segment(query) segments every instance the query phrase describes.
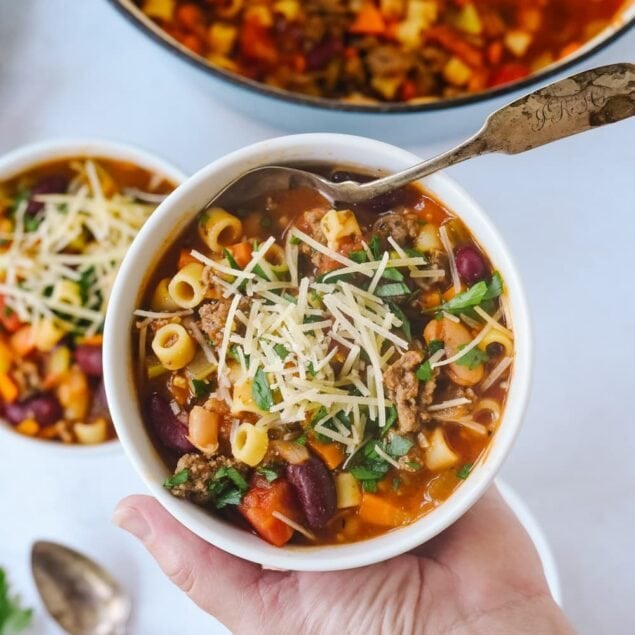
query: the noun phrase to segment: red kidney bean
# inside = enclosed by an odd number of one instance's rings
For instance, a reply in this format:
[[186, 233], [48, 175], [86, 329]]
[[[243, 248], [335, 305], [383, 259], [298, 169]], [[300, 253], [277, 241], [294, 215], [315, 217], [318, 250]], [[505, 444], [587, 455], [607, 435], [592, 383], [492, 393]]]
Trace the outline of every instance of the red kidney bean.
[[51, 393], [39, 393], [19, 402], [5, 405], [5, 415], [11, 423], [17, 424], [26, 419], [32, 418], [36, 420], [40, 425], [45, 426], [51, 425], [61, 419], [63, 415], [62, 409], [57, 399]]
[[286, 475], [293, 488], [302, 507], [309, 527], [318, 529], [325, 526], [336, 511], [336, 495], [335, 486], [331, 475], [323, 463], [317, 457], [313, 456], [307, 461], [296, 465], [290, 464], [286, 465]]
[[187, 438], [188, 429], [173, 412], [168, 402], [158, 394], [154, 392], [149, 399], [148, 406], [149, 420], [152, 428], [158, 439], [166, 448], [175, 452], [180, 455], [195, 451], [195, 447], [191, 444]]
[[77, 363], [83, 372], [94, 377], [100, 377], [103, 375], [102, 354], [102, 350], [101, 346], [89, 345], [80, 345], [75, 349], [74, 356]]
[[471, 284], [484, 279], [488, 274], [487, 266], [483, 257], [477, 249], [471, 245], [458, 248], [455, 253], [455, 261], [459, 275], [464, 282]]
[[43, 178], [34, 185], [31, 190], [27, 207], [25, 214], [34, 215], [43, 209], [44, 205], [43, 203], [35, 200], [35, 196], [40, 195], [63, 193], [67, 192], [68, 184], [68, 179], [64, 176], [58, 174], [54, 174]]
[[306, 55], [306, 66], [308, 71], [314, 71], [321, 70], [327, 66], [329, 62], [337, 56], [341, 52], [342, 46], [341, 42], [334, 38], [326, 39], [314, 46]]

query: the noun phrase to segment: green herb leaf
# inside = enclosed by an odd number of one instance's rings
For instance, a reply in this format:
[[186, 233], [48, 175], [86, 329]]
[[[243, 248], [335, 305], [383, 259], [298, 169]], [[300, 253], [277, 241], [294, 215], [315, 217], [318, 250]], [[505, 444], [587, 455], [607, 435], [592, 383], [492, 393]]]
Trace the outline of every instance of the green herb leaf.
[[408, 466], [408, 467], [414, 470], [418, 470], [421, 469], [422, 465], [417, 462], [413, 461], [410, 461], [405, 464]]
[[401, 329], [408, 342], [412, 341], [412, 335], [411, 326], [410, 322], [403, 311], [397, 304], [393, 302], [388, 303], [392, 313], [402, 322]]
[[229, 466], [231, 467], [222, 467], [217, 470], [213, 477], [213, 481], [218, 481], [224, 478], [228, 479], [242, 491], [246, 491], [248, 488], [248, 484], [240, 472], [236, 468]]
[[432, 379], [432, 369], [430, 361], [426, 360], [418, 369], [416, 373], [416, 377], [421, 381], [427, 382]]
[[307, 437], [306, 433], [302, 433], [299, 437], [295, 438], [293, 442], [299, 445], [306, 446], [307, 441]]
[[203, 380], [193, 379], [192, 382], [196, 398], [199, 399], [203, 399], [208, 397], [211, 391], [212, 387], [209, 383]]
[[389, 283], [378, 286], [375, 291], [375, 295], [382, 298], [390, 297], [394, 297], [406, 295], [410, 294], [410, 289], [405, 283], [401, 282], [396, 282], [394, 283]]
[[467, 479], [473, 467], [473, 463], [467, 463], [462, 466], [456, 473], [457, 477], [463, 480]]
[[274, 345], [274, 351], [278, 356], [280, 359], [284, 361], [286, 359], [290, 352], [283, 344], [278, 343]]
[[354, 250], [356, 251], [351, 251], [347, 256], [357, 264], [362, 264], [368, 262], [368, 255], [365, 250]]
[[28, 215], [24, 217], [24, 227], [26, 232], [32, 232], [37, 230], [41, 223], [43, 219], [39, 216]]
[[378, 480], [382, 478], [387, 470], [383, 471], [379, 471], [374, 469], [370, 469], [362, 465], [350, 468], [350, 473], [358, 480], [364, 481], [369, 480]]
[[231, 252], [227, 249], [224, 249], [224, 254], [227, 259], [229, 264], [232, 269], [238, 270], [242, 270], [242, 269], [238, 264]]
[[0, 634], [5, 634], [16, 633], [25, 629], [30, 625], [33, 613], [32, 609], [22, 607], [19, 595], [11, 595], [6, 574], [4, 570], [0, 567]]
[[482, 300], [490, 300], [495, 298], [501, 295], [503, 291], [504, 285], [502, 278], [499, 272], [497, 270], [493, 275], [486, 292]]
[[377, 490], [377, 480], [362, 480], [361, 483], [362, 487], [365, 492], [371, 493], [375, 493]]
[[293, 235], [290, 239], [290, 243], [293, 245], [297, 245], [301, 244], [301, 241], [297, 236]]
[[264, 467], [259, 467], [256, 471], [260, 474], [264, 476], [268, 482], [272, 482], [278, 478], [278, 474], [276, 470], [270, 467], [262, 466]]
[[189, 471], [187, 468], [176, 473], [164, 481], [163, 486], [168, 489], [172, 489], [172, 488], [185, 483], [189, 481]]
[[382, 255], [381, 242], [380, 238], [376, 235], [373, 235], [370, 241], [369, 246], [374, 259], [376, 260], [380, 260]]
[[382, 276], [382, 279], [390, 280], [395, 281], [403, 281], [404, 277], [402, 273], [396, 268], [386, 268]]
[[444, 349], [444, 344], [443, 340], [431, 340], [428, 345], [428, 352], [431, 357], [433, 355], [440, 350]]
[[465, 291], [458, 294], [443, 304], [441, 305], [441, 309], [451, 313], [458, 312], [470, 307], [477, 306], [484, 299], [488, 289], [487, 283], [483, 281], [480, 281]]
[[401, 457], [407, 454], [414, 445], [412, 441], [408, 438], [397, 435], [394, 435], [387, 445], [386, 451], [392, 456], [395, 457]]
[[306, 369], [307, 375], [312, 378], [314, 378], [316, 374], [316, 371], [314, 367], [313, 362], [309, 362]]
[[242, 500], [242, 493], [236, 488], [228, 488], [215, 497], [214, 501], [214, 505], [216, 509], [222, 509], [229, 505], [239, 505]]
[[395, 406], [391, 405], [390, 407], [385, 409], [386, 415], [386, 421], [385, 425], [381, 431], [381, 438], [385, 437], [388, 432], [393, 426], [396, 423], [398, 414]]
[[266, 375], [261, 367], [257, 369], [252, 387], [252, 396], [257, 405], [261, 410], [270, 411], [274, 404], [273, 397]]
[[[472, 370], [481, 364], [487, 362], [489, 358], [488, 354], [477, 347], [474, 347], [461, 356], [455, 363], [461, 366], [467, 367]], [[464, 345], [459, 347], [459, 351], [466, 346]]]
[[95, 266], [91, 266], [81, 272], [78, 282], [80, 297], [83, 306], [86, 304], [90, 296], [90, 292], [91, 286], [96, 282], [95, 271]]

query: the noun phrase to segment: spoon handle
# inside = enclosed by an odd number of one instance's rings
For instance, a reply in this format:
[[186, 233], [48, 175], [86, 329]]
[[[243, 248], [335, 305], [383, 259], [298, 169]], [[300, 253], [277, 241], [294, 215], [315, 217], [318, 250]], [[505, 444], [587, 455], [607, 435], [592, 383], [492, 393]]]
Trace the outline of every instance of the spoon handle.
[[474, 157], [493, 152], [517, 154], [581, 132], [619, 121], [635, 115], [635, 64], [620, 63], [589, 70], [556, 82], [529, 94], [507, 105], [490, 115], [481, 129], [474, 135], [456, 147], [448, 151], [396, 174], [367, 183], [358, 188], [363, 199], [371, 198], [400, 187], [437, 171]]

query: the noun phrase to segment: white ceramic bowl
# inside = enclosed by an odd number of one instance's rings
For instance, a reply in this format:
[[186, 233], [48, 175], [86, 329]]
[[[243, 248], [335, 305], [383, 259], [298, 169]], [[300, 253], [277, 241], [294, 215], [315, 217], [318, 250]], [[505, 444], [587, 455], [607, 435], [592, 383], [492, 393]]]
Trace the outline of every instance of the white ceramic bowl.
[[337, 570], [367, 565], [398, 555], [432, 538], [456, 520], [476, 502], [496, 475], [509, 451], [520, 427], [530, 382], [531, 350], [529, 317], [524, 294], [516, 268], [504, 243], [484, 212], [459, 186], [441, 173], [425, 179], [425, 186], [462, 218], [483, 246], [506, 282], [516, 336], [516, 356], [504, 420], [492, 441], [487, 457], [473, 471], [470, 476], [444, 504], [413, 524], [363, 542], [333, 546], [276, 548], [252, 534], [228, 523], [190, 502], [175, 498], [161, 486], [169, 472], [152, 444], [141, 417], [133, 377], [133, 363], [130, 339], [133, 312], [137, 305], [145, 280], [164, 251], [216, 192], [243, 172], [259, 165], [286, 162], [324, 162], [378, 169], [393, 173], [419, 161], [415, 155], [387, 144], [365, 138], [332, 134], [309, 134], [284, 137], [263, 142], [232, 153], [202, 169], [165, 200], [142, 229], [126, 256], [112, 294], [105, 329], [105, 370], [106, 392], [117, 431], [124, 449], [152, 493], [173, 516], [199, 536], [230, 553], [269, 567], [310, 571]]
[[[182, 171], [160, 158], [140, 149], [111, 141], [95, 139], [59, 139], [27, 145], [14, 150], [0, 157], [0, 182], [10, 179], [39, 166], [55, 161], [78, 157], [91, 157], [125, 161], [133, 163], [154, 172], [161, 174], [178, 185], [187, 178]], [[38, 451], [67, 455], [88, 457], [118, 449], [119, 445], [116, 440], [96, 445], [65, 444], [27, 437], [14, 431], [9, 423], [0, 418], [0, 440], [5, 451], [10, 445], [16, 447], [16, 451]]]

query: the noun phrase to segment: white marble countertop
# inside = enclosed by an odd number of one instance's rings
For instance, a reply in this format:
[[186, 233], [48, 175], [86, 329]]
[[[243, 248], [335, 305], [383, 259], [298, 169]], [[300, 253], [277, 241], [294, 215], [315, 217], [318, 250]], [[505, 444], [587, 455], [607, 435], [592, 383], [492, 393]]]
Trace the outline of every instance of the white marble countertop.
[[[516, 255], [527, 289], [534, 319], [536, 360], [533, 390], [525, 426], [502, 474], [534, 511], [553, 546], [563, 580], [565, 608], [580, 633], [632, 633], [635, 620], [632, 595], [635, 584], [635, 478], [633, 469], [635, 360], [635, 215], [634, 211], [635, 119], [517, 157], [488, 157], [451, 169], [453, 175], [489, 212]], [[216, 90], [140, 35], [102, 0], [0, 0], [0, 153], [29, 142], [56, 137], [107, 137], [143, 146], [192, 171], [232, 149], [306, 125], [286, 117], [278, 126], [264, 123], [217, 99]], [[110, 453], [94, 461], [73, 461], [30, 455], [0, 447], [0, 561], [31, 604], [37, 604], [27, 568], [31, 540], [46, 537], [72, 544], [108, 564], [135, 598], [134, 635], [198, 634], [217, 631], [210, 621], [173, 588], [139, 546], [109, 523], [110, 512], [120, 496], [144, 489], [121, 453]], [[459, 132], [438, 119], [432, 124], [411, 122], [404, 127], [387, 120], [379, 126], [357, 119], [349, 129], [398, 141], [425, 156], [457, 139]], [[635, 59], [635, 31], [595, 57], [596, 64]], [[60, 632], [40, 614], [31, 632], [42, 635]], [[323, 126], [316, 117], [313, 129]]]

